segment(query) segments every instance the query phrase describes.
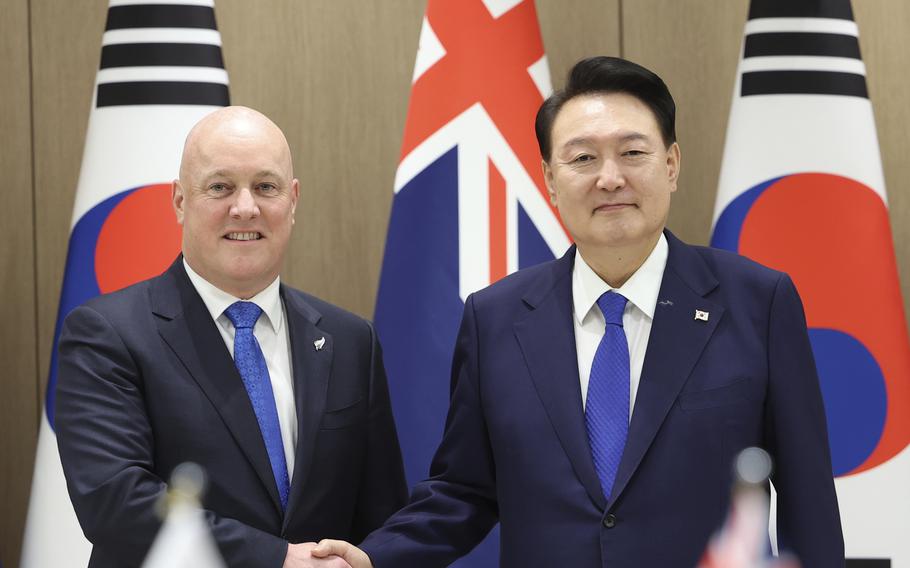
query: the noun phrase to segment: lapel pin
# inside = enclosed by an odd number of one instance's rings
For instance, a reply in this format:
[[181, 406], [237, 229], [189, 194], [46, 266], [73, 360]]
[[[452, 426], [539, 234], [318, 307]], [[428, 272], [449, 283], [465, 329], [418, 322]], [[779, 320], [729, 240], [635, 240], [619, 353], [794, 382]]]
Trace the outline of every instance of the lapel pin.
[[314, 341], [313, 343], [316, 351], [321, 351], [323, 348], [326, 342], [325, 337], [320, 337], [319, 339]]
[[709, 312], [696, 309], [695, 312], [694, 319], [707, 322], [709, 318]]
[[658, 304], [664, 306], [672, 306], [673, 304], [674, 303], [670, 300], [661, 300], [663, 301], [659, 301]]

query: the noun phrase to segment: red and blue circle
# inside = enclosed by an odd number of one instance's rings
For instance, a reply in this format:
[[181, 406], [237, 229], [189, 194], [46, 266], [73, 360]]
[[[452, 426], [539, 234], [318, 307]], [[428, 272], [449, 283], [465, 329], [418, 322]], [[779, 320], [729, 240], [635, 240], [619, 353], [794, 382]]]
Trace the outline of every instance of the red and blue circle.
[[116, 194], [95, 205], [78, 220], [71, 233], [58, 314], [55, 330], [46, 406], [49, 422], [53, 425], [54, 396], [56, 380], [56, 348], [63, 320], [71, 310], [97, 295], [112, 292], [162, 273], [174, 261], [180, 250], [182, 233], [171, 204], [171, 183], [139, 186]]
[[792, 276], [804, 305], [825, 404], [834, 471], [837, 476], [854, 474], [882, 465], [910, 444], [910, 350], [887, 208], [877, 192], [853, 179], [826, 173], [801, 173], [770, 179], [741, 194], [726, 207], [717, 222], [711, 246], [732, 250]]

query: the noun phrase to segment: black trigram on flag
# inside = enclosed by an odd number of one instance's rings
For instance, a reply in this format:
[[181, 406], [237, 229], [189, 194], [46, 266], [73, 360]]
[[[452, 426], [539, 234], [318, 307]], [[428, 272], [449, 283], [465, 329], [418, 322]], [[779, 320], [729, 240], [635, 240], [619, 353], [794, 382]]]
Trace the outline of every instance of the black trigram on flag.
[[228, 81], [222, 56], [220, 35], [217, 30], [213, 2], [188, 2], [184, 4], [144, 4], [111, 2], [104, 35], [96, 99], [96, 107], [128, 105], [190, 105], [225, 106], [229, 104]]
[[865, 79], [865, 68], [861, 59], [857, 29], [849, 2], [843, 1], [807, 0], [798, 1], [753, 0], [746, 25], [741, 80], [741, 96], [776, 94], [820, 94], [843, 95], [868, 98]]

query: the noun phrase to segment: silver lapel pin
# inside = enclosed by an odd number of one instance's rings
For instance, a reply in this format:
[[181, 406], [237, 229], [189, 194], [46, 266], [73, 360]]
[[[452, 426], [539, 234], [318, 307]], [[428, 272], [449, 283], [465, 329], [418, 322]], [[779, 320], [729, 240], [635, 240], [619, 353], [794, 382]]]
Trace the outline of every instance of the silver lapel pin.
[[709, 318], [709, 312], [696, 309], [695, 312], [694, 319], [707, 322]]
[[325, 337], [320, 337], [319, 339], [314, 341], [313, 343], [316, 351], [318, 351], [322, 350], [326, 342]]
[[663, 301], [659, 301], [658, 304], [664, 306], [672, 306], [673, 304], [674, 303], [670, 300], [661, 300]]

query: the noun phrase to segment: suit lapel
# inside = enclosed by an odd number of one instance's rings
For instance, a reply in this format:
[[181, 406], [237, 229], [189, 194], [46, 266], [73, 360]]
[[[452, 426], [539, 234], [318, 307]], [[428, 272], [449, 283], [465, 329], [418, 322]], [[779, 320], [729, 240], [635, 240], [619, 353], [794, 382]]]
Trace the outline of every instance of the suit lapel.
[[154, 284], [151, 291], [151, 305], [157, 319], [159, 332], [212, 403], [268, 491], [277, 510], [281, 515], [281, 507], [276, 484], [259, 426], [245, 387], [212, 317], [184, 271], [181, 256]]
[[291, 356], [293, 364], [293, 380], [298, 423], [298, 436], [295, 455], [295, 464], [284, 523], [286, 528], [296, 507], [301, 500], [313, 459], [317, 435], [325, 407], [328, 385], [332, 367], [334, 348], [333, 336], [318, 327], [321, 316], [312, 306], [305, 302], [299, 293], [282, 285], [281, 292], [288, 319]]
[[574, 245], [553, 267], [552, 271], [541, 277], [523, 298], [531, 310], [527, 317], [515, 324], [514, 329], [529, 371], [543, 405], [576, 474], [594, 502], [603, 509], [604, 498], [591, 456], [584, 419], [577, 362], [572, 307], [571, 275], [575, 251]]
[[[705, 299], [705, 295], [716, 287], [718, 282], [702, 258], [691, 248], [666, 231], [669, 253], [658, 299], [626, 445], [613, 488], [614, 502], [621, 495], [654, 439], [670, 409], [713, 333], [724, 312], [723, 307]], [[697, 310], [709, 313], [708, 321], [694, 318]]]

